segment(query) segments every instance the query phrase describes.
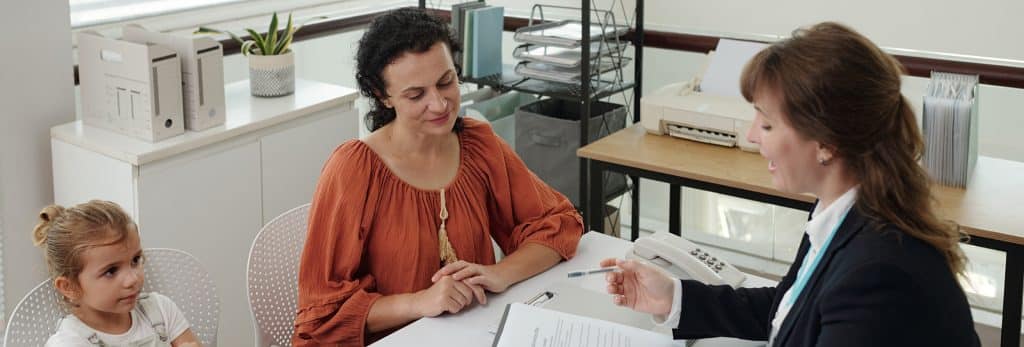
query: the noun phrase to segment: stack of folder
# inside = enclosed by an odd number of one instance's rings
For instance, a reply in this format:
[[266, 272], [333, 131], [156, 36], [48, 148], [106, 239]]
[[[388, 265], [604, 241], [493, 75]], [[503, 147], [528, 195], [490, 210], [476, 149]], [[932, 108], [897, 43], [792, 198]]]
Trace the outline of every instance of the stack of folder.
[[499, 6], [488, 6], [484, 1], [473, 1], [452, 5], [451, 16], [451, 22], [454, 36], [462, 45], [462, 53], [452, 58], [461, 63], [464, 77], [477, 78], [499, 75], [502, 71], [501, 60], [504, 8]]
[[[572, 20], [565, 20], [528, 26], [516, 31], [515, 40], [522, 44], [514, 50], [514, 57], [520, 60], [516, 67], [516, 73], [522, 76], [552, 82], [571, 84], [579, 84], [583, 78], [591, 78], [620, 69], [631, 60], [622, 56], [627, 44], [618, 42], [617, 38], [628, 32], [628, 27], [601, 23], [591, 24], [589, 44], [584, 48], [582, 32], [583, 26], [581, 22]], [[583, 48], [590, 51], [590, 71], [586, 76], [581, 69]]]
[[922, 122], [925, 144], [923, 163], [930, 175], [941, 184], [958, 187], [966, 187], [977, 160], [978, 113], [977, 115], [978, 85], [979, 80], [977, 75], [964, 75], [949, 73], [933, 72], [924, 97]]

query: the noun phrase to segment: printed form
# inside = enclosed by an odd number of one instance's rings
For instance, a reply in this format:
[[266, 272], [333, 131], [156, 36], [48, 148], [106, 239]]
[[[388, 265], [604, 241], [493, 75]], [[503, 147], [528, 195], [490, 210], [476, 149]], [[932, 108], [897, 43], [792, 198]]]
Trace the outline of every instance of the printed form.
[[675, 346], [682, 345], [682, 341], [673, 341], [671, 336], [603, 320], [575, 315], [514, 302], [508, 306], [499, 329], [495, 337], [493, 346], [498, 347], [510, 346], [551, 347], [606, 347]]

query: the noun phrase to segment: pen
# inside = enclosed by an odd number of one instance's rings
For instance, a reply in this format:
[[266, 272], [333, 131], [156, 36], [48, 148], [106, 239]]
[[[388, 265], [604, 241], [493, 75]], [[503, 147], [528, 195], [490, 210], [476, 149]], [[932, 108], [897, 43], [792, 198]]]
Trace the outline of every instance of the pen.
[[536, 306], [546, 301], [551, 299], [555, 294], [549, 291], [545, 291], [524, 302], [525, 304], [530, 305]]
[[617, 267], [614, 266], [610, 267], [595, 269], [578, 271], [570, 272], [567, 274], [569, 278], [581, 277], [587, 275], [603, 273], [614, 271], [618, 269]]

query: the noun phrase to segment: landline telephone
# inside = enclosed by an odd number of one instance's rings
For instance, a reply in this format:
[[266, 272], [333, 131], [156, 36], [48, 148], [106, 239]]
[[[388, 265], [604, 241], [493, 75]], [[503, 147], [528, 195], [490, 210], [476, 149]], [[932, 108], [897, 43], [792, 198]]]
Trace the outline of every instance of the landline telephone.
[[657, 266], [668, 272], [672, 276], [682, 279], [694, 279], [710, 285], [719, 285], [726, 284], [735, 288], [745, 280], [745, 274], [723, 260], [719, 259], [697, 245], [681, 237], [665, 232], [659, 232], [650, 236], [638, 238], [634, 243], [633, 248], [627, 252], [626, 258], [644, 261]]

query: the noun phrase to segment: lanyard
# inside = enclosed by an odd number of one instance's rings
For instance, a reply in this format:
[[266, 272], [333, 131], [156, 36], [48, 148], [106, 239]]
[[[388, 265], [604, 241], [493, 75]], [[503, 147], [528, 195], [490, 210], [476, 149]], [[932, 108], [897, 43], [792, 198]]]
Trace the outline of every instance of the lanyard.
[[819, 250], [810, 264], [807, 264], [809, 252], [805, 255], [800, 269], [798, 272], [797, 278], [794, 284], [790, 289], [791, 294], [787, 303], [788, 306], [792, 307], [804, 288], [811, 275], [824, 255], [837, 231], [844, 221], [849, 211], [847, 210], [829, 234], [819, 249]]

